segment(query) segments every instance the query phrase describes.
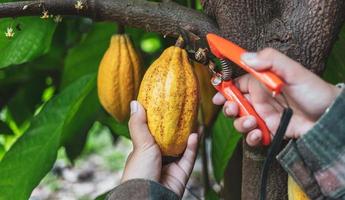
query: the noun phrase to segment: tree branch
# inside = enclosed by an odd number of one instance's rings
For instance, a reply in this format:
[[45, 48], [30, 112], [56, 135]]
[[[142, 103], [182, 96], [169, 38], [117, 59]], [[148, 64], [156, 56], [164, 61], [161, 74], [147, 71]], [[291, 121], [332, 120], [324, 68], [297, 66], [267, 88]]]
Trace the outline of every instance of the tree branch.
[[206, 14], [185, 7], [172, 2], [165, 2], [161, 3], [142, 0], [81, 0], [83, 8], [81, 9], [76, 9], [75, 6], [78, 0], [42, 0], [40, 1], [25, 1], [5, 3], [0, 3], [0, 18], [8, 17], [29, 16], [42, 15], [43, 11], [47, 11], [51, 14], [56, 15], [72, 15], [88, 17], [98, 21], [115, 21], [124, 25], [139, 28], [143, 28], [147, 31], [158, 32], [164, 35], [177, 36], [179, 28], [183, 28], [191, 31], [201, 36], [205, 36], [208, 32], [218, 33], [219, 31], [215, 22], [209, 18]]

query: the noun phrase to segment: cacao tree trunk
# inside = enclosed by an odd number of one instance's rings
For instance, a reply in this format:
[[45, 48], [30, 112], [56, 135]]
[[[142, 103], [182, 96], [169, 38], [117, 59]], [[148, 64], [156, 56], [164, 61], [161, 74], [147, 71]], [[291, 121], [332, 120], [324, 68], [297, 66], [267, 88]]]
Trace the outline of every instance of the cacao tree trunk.
[[[207, 14], [217, 21], [220, 31], [223, 36], [248, 49], [254, 51], [267, 47], [273, 47], [288, 55], [290, 57], [300, 62], [307, 68], [315, 73], [320, 74], [325, 70], [325, 62], [336, 39], [344, 20], [345, 14], [345, 0], [202, 0], [203, 7]], [[242, 156], [242, 193], [241, 198], [244, 200], [258, 199], [259, 195], [260, 174], [262, 165], [265, 158], [266, 152], [266, 148], [250, 148], [244, 141]], [[273, 200], [282, 199], [287, 199], [287, 175], [276, 161], [272, 166], [269, 177], [267, 192], [268, 194], [267, 199]], [[230, 169], [234, 163], [230, 161], [225, 177], [225, 186], [231, 187], [231, 184], [226, 184], [228, 179], [232, 177], [235, 171]], [[225, 189], [232, 191], [229, 187]], [[236, 156], [240, 155], [238, 151]]]

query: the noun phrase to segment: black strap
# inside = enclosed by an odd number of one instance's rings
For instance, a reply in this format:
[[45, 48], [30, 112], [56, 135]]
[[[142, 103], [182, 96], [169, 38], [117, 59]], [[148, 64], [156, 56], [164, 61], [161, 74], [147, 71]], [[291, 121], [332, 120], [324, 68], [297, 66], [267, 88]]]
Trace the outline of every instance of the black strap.
[[267, 156], [264, 162], [261, 173], [261, 177], [260, 194], [260, 200], [265, 200], [266, 198], [266, 192], [268, 173], [271, 165], [279, 151], [283, 142], [285, 134], [286, 131], [290, 121], [293, 114], [293, 110], [290, 108], [285, 108], [282, 115], [280, 123], [273, 140], [271, 145], [268, 150]]

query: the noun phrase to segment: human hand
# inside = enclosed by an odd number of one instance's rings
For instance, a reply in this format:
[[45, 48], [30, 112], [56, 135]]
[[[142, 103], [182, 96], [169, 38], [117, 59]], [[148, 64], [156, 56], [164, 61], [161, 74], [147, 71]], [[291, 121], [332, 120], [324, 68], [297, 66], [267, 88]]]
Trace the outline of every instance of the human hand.
[[[242, 56], [242, 61], [257, 71], [270, 70], [277, 74], [286, 84], [283, 89], [291, 108], [295, 111], [286, 133], [286, 137], [291, 138], [298, 138], [309, 130], [330, 105], [340, 92], [340, 89], [324, 81], [314, 74], [306, 69], [298, 63], [289, 58], [283, 54], [273, 49], [268, 48], [256, 53], [247, 53]], [[257, 81], [252, 75], [246, 74], [236, 79], [235, 83], [240, 90], [251, 103], [258, 114], [265, 122], [271, 133], [275, 133], [278, 127], [283, 108], [278, 104], [264, 86]], [[234, 122], [234, 127], [240, 132], [247, 134], [246, 141], [250, 146], [255, 146], [261, 143], [262, 136], [262, 132], [257, 128], [257, 124], [253, 116], [238, 117], [239, 108], [236, 103], [227, 101], [219, 92], [213, 97], [213, 102], [219, 106], [225, 103], [223, 110], [225, 115], [231, 117], [237, 117]]]
[[175, 192], [178, 196], [182, 197], [188, 180], [193, 168], [197, 153], [198, 143], [198, 134], [193, 133], [189, 136], [187, 146], [185, 152], [179, 160], [164, 166], [162, 166], [162, 156], [159, 148], [151, 134], [148, 128], [145, 110], [137, 101], [131, 101], [131, 116], [129, 124], [130, 133], [133, 145], [133, 150], [128, 157], [122, 178], [121, 183], [131, 179], [145, 179], [158, 182], [167, 188]]

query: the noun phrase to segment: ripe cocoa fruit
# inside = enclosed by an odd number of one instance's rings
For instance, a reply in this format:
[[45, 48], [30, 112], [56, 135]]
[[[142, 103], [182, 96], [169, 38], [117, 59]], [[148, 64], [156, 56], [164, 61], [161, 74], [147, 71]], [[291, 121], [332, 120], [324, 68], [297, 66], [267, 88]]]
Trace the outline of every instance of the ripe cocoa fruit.
[[181, 48], [174, 46], [165, 50], [162, 54], [149, 68], [143, 78], [139, 92], [138, 101], [146, 108], [148, 125], [149, 129], [160, 148], [163, 156], [169, 156], [178, 157], [184, 150], [187, 143], [188, 137], [193, 130], [197, 116], [198, 106], [198, 82], [188, 58], [187, 52]]
[[117, 121], [122, 122], [129, 118], [130, 112], [129, 107], [130, 101], [136, 99], [138, 92], [142, 75], [141, 74], [141, 65], [140, 58], [135, 50], [129, 37], [124, 34], [118, 34], [112, 36], [109, 48], [106, 51], [100, 64], [98, 74], [98, 94], [101, 104], [107, 112], [113, 116]]
[[194, 69], [196, 73], [199, 82], [200, 92], [200, 101], [202, 114], [203, 122], [206, 127], [210, 126], [215, 117], [216, 117], [219, 110], [219, 106], [217, 106], [212, 103], [212, 99], [215, 94], [216, 94], [216, 90], [214, 88], [211, 84], [211, 79], [212, 75], [211, 74], [206, 66], [196, 62], [193, 63]]
[[291, 200], [309, 200], [308, 196], [303, 192], [299, 186], [293, 179], [290, 175], [288, 178], [288, 199]]

